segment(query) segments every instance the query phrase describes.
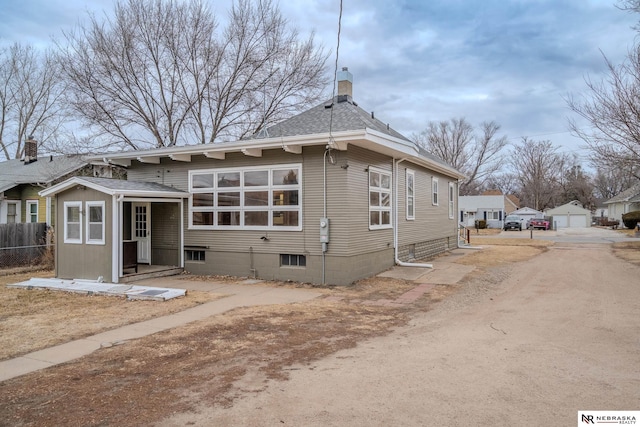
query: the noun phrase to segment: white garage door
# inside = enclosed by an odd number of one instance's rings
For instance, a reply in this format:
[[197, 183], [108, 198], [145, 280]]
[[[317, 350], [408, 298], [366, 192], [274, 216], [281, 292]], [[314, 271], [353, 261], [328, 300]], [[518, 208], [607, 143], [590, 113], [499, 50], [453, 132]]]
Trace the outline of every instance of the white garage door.
[[573, 228], [580, 227], [587, 227], [586, 215], [570, 215], [569, 221], [570, 221], [569, 227]]
[[587, 227], [586, 215], [573, 214], [575, 215], [558, 215], [553, 217], [553, 220], [557, 228], [568, 228], [568, 227], [572, 228]]

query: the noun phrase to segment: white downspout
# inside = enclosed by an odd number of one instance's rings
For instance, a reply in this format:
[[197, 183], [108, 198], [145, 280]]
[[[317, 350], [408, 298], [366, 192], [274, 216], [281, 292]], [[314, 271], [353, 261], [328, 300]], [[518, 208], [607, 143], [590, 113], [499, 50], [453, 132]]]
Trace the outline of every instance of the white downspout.
[[433, 264], [419, 263], [415, 263], [403, 262], [399, 260], [398, 255], [398, 210], [398, 201], [399, 197], [398, 190], [398, 174], [399, 164], [408, 158], [404, 158], [396, 162], [395, 157], [392, 162], [395, 174], [394, 190], [395, 194], [394, 201], [394, 225], [393, 229], [394, 235], [394, 259], [396, 264], [400, 266], [410, 267], [433, 268]]

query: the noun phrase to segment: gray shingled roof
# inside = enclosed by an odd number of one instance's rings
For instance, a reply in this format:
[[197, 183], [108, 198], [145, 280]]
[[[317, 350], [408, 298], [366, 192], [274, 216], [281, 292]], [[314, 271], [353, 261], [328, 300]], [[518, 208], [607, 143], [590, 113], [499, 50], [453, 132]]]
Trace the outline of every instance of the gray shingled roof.
[[173, 193], [185, 191], [153, 182], [148, 182], [132, 181], [106, 178], [88, 177], [76, 177], [80, 180], [83, 180], [89, 183], [103, 187], [110, 190], [129, 192], [141, 191], [146, 192], [168, 192]]
[[372, 118], [372, 114], [367, 112], [352, 101], [351, 97], [344, 96], [334, 97], [333, 102], [330, 100], [270, 127], [253, 135], [248, 139], [256, 139], [328, 133], [331, 125], [331, 131], [336, 132], [370, 129], [410, 142], [407, 138], [376, 118]]
[[41, 157], [36, 161], [25, 165], [22, 160], [11, 160], [0, 162], [0, 192], [8, 190], [20, 184], [49, 184], [53, 181], [86, 165], [88, 163], [80, 156], [63, 156], [45, 156]]
[[640, 202], [640, 183], [637, 183], [628, 189], [622, 192], [610, 199], [603, 203], [607, 204], [625, 202]]

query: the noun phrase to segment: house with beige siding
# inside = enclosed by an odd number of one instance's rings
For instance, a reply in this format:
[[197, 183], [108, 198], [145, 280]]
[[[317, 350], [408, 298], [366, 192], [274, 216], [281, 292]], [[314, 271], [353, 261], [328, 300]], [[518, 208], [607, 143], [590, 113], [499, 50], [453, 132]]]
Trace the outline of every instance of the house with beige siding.
[[603, 203], [607, 208], [607, 216], [611, 219], [619, 220], [622, 226], [622, 215], [629, 212], [640, 210], [640, 183], [637, 183], [626, 190]]
[[[136, 267], [155, 265], [180, 268], [194, 274], [227, 275], [343, 285], [376, 274], [396, 264], [428, 258], [457, 247], [457, 207], [458, 181], [464, 177], [446, 163], [418, 149], [412, 142], [357, 105], [351, 95], [352, 76], [344, 69], [337, 97], [266, 129], [247, 139], [229, 143], [207, 144], [103, 155], [101, 160], [128, 168], [127, 184], [105, 179], [76, 177], [41, 193], [54, 198], [57, 209], [64, 213], [64, 232], [57, 235], [56, 277], [81, 278], [120, 282], [136, 274]], [[131, 263], [131, 251], [135, 249], [135, 259]]]

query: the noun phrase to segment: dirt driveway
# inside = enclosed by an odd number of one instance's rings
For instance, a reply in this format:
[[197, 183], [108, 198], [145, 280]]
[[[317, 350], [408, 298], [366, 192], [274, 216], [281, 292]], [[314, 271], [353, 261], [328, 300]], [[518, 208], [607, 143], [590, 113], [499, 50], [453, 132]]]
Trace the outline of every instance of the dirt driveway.
[[287, 382], [271, 382], [259, 393], [248, 392], [230, 408], [200, 407], [197, 413], [175, 415], [159, 425], [328, 426], [436, 425], [511, 426], [525, 425], [575, 426], [578, 410], [639, 410], [640, 403], [640, 268], [615, 257], [608, 245], [565, 245], [553, 248], [531, 260], [497, 270], [482, 279], [467, 283], [463, 291], [443, 301], [432, 311], [418, 315], [407, 325], [386, 336], [375, 338], [310, 364], [296, 366]]

